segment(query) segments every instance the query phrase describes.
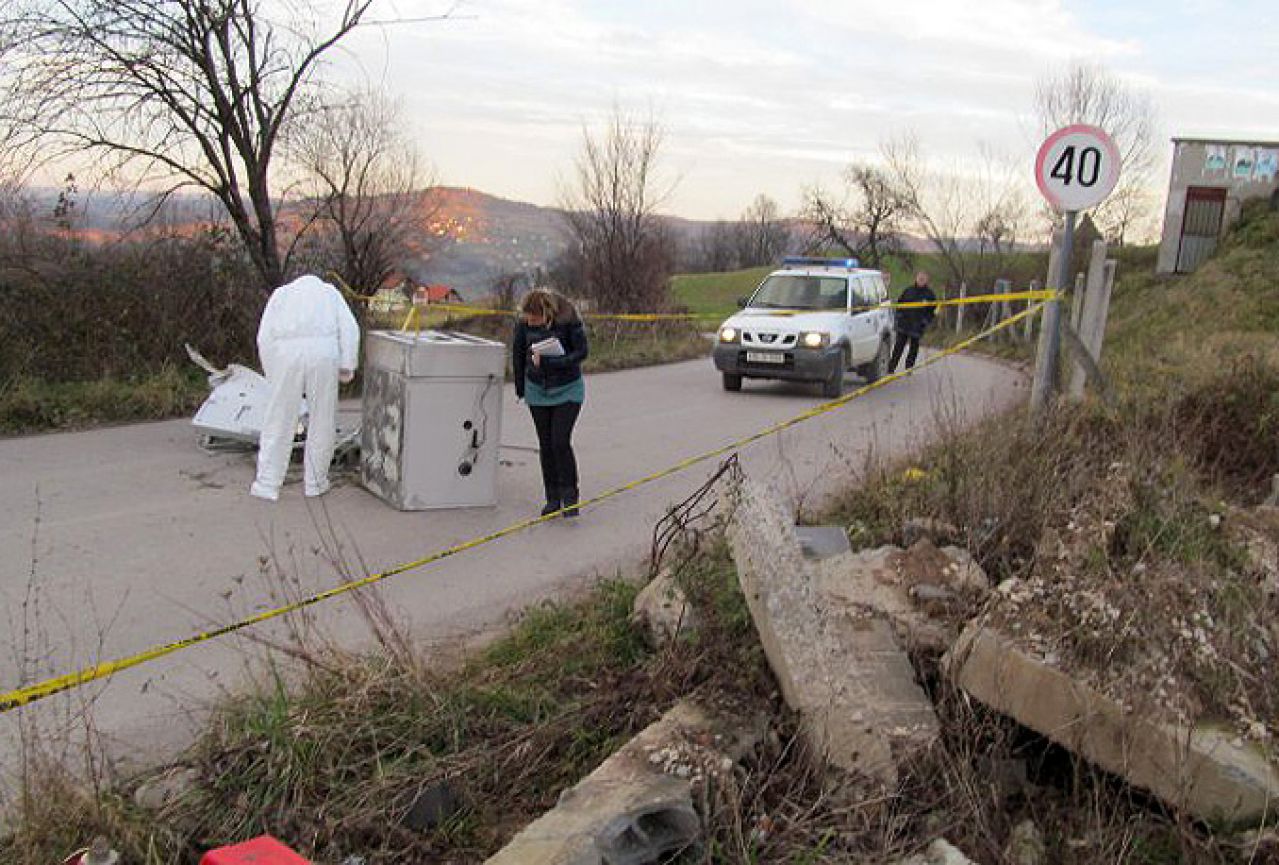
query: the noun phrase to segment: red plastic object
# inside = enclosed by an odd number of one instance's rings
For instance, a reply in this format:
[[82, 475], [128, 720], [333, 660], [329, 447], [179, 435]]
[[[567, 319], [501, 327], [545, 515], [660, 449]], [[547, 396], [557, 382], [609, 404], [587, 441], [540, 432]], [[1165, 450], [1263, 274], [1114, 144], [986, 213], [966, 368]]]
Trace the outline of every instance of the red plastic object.
[[271, 836], [264, 835], [242, 843], [209, 851], [201, 858], [200, 865], [311, 865], [311, 863]]

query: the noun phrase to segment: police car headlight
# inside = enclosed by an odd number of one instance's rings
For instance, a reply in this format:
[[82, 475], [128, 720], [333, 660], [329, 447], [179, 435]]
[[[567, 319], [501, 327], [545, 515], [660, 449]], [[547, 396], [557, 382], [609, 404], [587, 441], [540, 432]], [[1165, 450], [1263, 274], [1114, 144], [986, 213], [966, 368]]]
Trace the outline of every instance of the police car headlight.
[[723, 327], [719, 333], [719, 338], [721, 342], [728, 343], [733, 343], [737, 342], [739, 335], [738, 331], [732, 327]]
[[801, 335], [800, 341], [802, 345], [808, 348], [822, 348], [829, 344], [830, 337], [828, 333], [822, 332], [806, 332]]

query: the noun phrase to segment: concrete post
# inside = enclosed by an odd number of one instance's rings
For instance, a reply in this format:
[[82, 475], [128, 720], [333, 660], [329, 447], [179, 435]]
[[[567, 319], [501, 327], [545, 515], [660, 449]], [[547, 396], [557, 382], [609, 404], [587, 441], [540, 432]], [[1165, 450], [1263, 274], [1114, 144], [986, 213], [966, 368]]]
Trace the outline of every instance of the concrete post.
[[[956, 334], [962, 332], [963, 328], [966, 307], [961, 303], [956, 308]], [[967, 289], [966, 282], [961, 282], [959, 289], [959, 297], [961, 300], [967, 298]]]
[[1071, 325], [1078, 333], [1080, 322], [1084, 300], [1089, 284], [1084, 273], [1080, 272], [1076, 274], [1071, 294], [1072, 301], [1071, 314]]
[[[994, 301], [992, 305], [992, 313], [991, 320], [988, 326], [993, 326], [1008, 316], [1008, 306], [1006, 301]], [[993, 288], [995, 294], [1003, 294], [1011, 291], [1011, 282], [1006, 279], [996, 279]], [[997, 335], [999, 341], [1006, 341], [1009, 335], [1005, 332]]]
[[[1058, 356], [1060, 351], [1060, 300], [1046, 301], [1043, 314], [1044, 318], [1038, 346], [1036, 366], [1031, 393], [1031, 411], [1040, 415], [1046, 408], [1056, 385]], [[1074, 235], [1076, 213], [1068, 210], [1065, 214], [1065, 225], [1057, 261], [1058, 269], [1049, 286], [1060, 292], [1067, 281]]]
[[[1034, 333], [1035, 316], [1027, 316], [1023, 321], [1023, 337], [1025, 342], [1029, 342], [1032, 340]], [[1031, 280], [1028, 287], [1028, 291], [1035, 292], [1040, 290], [1040, 282], [1037, 280]], [[1026, 303], [1027, 310], [1036, 302], [1028, 300]]]
[[[1088, 277], [1089, 281], [1077, 334], [1095, 363], [1100, 364], [1106, 326], [1116, 267], [1115, 260], [1105, 260], [1106, 246], [1105, 241], [1099, 240], [1094, 243]], [[1086, 381], [1086, 374], [1082, 366], [1075, 363], [1068, 393], [1075, 400], [1083, 397]]]

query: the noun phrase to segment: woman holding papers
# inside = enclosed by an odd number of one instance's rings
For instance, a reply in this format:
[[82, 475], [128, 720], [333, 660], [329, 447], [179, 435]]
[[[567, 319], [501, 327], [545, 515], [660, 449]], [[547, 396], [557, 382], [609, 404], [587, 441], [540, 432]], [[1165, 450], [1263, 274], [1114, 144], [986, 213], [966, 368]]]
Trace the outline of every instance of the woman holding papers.
[[521, 319], [514, 333], [512, 349], [513, 374], [517, 397], [526, 401], [536, 427], [546, 502], [541, 513], [547, 515], [563, 510], [565, 517], [576, 517], [579, 492], [577, 465], [571, 442], [572, 432], [585, 398], [585, 388], [580, 365], [589, 353], [585, 328], [573, 305], [565, 297], [546, 289], [535, 289], [524, 298], [521, 305]]

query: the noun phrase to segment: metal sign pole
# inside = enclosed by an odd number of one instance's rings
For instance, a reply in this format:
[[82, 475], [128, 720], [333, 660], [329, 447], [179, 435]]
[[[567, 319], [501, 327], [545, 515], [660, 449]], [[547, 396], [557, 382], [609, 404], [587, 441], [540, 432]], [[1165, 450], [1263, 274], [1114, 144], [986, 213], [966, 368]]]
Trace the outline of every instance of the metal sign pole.
[[[1056, 385], [1056, 377], [1060, 347], [1060, 300], [1054, 299], [1046, 302], [1037, 354], [1037, 360], [1031, 395], [1031, 411], [1037, 415], [1042, 414], [1047, 407]], [[1076, 215], [1076, 211], [1068, 210], [1065, 214], [1065, 225], [1061, 241], [1062, 245], [1058, 252], [1058, 268], [1054, 278], [1056, 284], [1048, 287], [1056, 290], [1059, 296], [1069, 277]]]

